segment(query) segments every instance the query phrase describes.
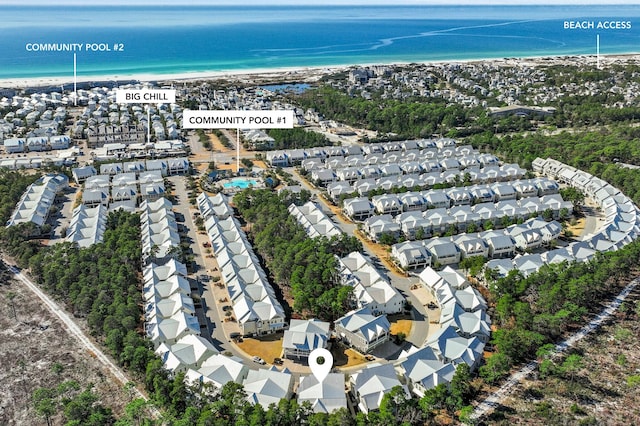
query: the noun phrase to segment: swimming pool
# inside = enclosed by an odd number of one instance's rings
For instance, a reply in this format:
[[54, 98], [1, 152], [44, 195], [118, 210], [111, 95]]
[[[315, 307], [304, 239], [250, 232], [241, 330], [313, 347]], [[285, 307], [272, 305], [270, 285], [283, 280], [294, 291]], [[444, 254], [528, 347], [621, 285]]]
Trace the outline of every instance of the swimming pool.
[[223, 183], [223, 187], [226, 189], [232, 188], [245, 189], [251, 186], [256, 187], [260, 185], [259, 181], [255, 179], [251, 178], [235, 178], [230, 181]]

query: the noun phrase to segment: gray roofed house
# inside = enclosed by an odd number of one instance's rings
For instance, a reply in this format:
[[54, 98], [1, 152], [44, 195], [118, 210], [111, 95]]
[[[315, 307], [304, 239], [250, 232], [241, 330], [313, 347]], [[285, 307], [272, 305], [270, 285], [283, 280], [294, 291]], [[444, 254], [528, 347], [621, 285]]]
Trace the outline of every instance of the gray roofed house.
[[429, 240], [424, 244], [432, 256], [432, 260], [442, 265], [447, 265], [459, 263], [461, 258], [461, 253], [456, 244], [448, 240], [437, 238]]
[[333, 170], [329, 169], [320, 168], [318, 169], [313, 169], [311, 172], [311, 177], [312, 181], [316, 182], [320, 186], [326, 186], [331, 183], [336, 181], [336, 175]]
[[375, 316], [369, 308], [365, 307], [356, 311], [352, 311], [335, 321], [335, 332], [340, 338], [359, 351], [363, 353], [368, 353], [375, 348], [386, 342], [389, 338], [390, 324], [386, 316], [387, 315]]
[[527, 254], [520, 256], [516, 256], [513, 260], [514, 267], [521, 273], [526, 277], [533, 273], [537, 272], [545, 263], [543, 258], [541, 254]]
[[430, 190], [428, 191], [422, 191], [421, 193], [424, 197], [429, 207], [437, 209], [440, 208], [449, 208], [451, 201], [445, 192], [441, 190]]
[[485, 240], [481, 238], [475, 237], [468, 235], [464, 234], [452, 237], [452, 241], [456, 244], [459, 249], [461, 253], [461, 258], [466, 258], [475, 256], [488, 257], [489, 253], [489, 247]]
[[344, 200], [343, 205], [343, 209], [346, 215], [355, 221], [362, 221], [366, 219], [374, 214], [374, 207], [367, 197], [361, 197], [359, 198], [352, 198]]
[[422, 211], [426, 209], [426, 200], [423, 195], [419, 192], [407, 192], [398, 195], [399, 198], [402, 204], [403, 211], [407, 212], [412, 211]]
[[489, 256], [494, 259], [499, 258], [510, 258], [515, 256], [516, 251], [516, 247], [515, 242], [511, 236], [507, 235], [494, 235], [485, 238], [486, 241], [489, 247]]
[[414, 394], [420, 398], [422, 398], [427, 390], [431, 389], [441, 384], [449, 385], [455, 374], [455, 367], [452, 363], [444, 361], [442, 357], [431, 347], [424, 347], [410, 355], [399, 365], [399, 369], [407, 380], [409, 387]]
[[374, 241], [379, 242], [383, 235], [388, 235], [395, 239], [399, 237], [401, 233], [401, 229], [399, 224], [393, 220], [393, 217], [389, 214], [380, 215], [372, 216], [364, 220], [364, 229], [368, 236]]
[[501, 259], [493, 259], [488, 262], [484, 265], [485, 270], [494, 270], [497, 274], [497, 278], [506, 277], [511, 270], [515, 269], [512, 259], [508, 258], [503, 258]]
[[396, 386], [400, 386], [404, 392], [406, 398], [411, 398], [407, 385], [402, 384], [398, 378], [393, 365], [389, 364], [373, 364], [350, 375], [351, 391], [358, 404], [359, 410], [365, 414], [371, 411], [378, 410], [385, 394]]
[[85, 167], [72, 168], [72, 174], [73, 178], [76, 184], [81, 184], [85, 182], [89, 177], [98, 175], [96, 169], [92, 166], [83, 166]]
[[307, 358], [310, 352], [319, 348], [326, 348], [328, 344], [330, 323], [317, 320], [318, 319], [304, 320], [292, 319], [288, 330], [285, 330], [282, 344], [284, 352], [284, 357], [290, 358], [293, 357], [301, 358], [302, 357]]
[[249, 370], [243, 384], [244, 390], [247, 395], [247, 400], [252, 404], [260, 404], [266, 411], [272, 403], [277, 405], [282, 399], [290, 399], [293, 392], [293, 375], [286, 369], [280, 371], [273, 365], [270, 369]]
[[504, 183], [495, 183], [491, 188], [494, 192], [496, 197], [496, 201], [515, 200], [517, 197], [517, 192], [512, 184]]
[[353, 193], [354, 189], [350, 183], [346, 182], [334, 182], [327, 185], [327, 192], [331, 198], [334, 202], [338, 201], [341, 195], [348, 195]]
[[371, 201], [375, 208], [378, 213], [383, 214], [389, 214], [394, 216], [398, 214], [403, 211], [403, 207], [402, 203], [400, 199], [397, 195], [393, 194], [383, 194], [381, 195], [373, 196]]
[[311, 404], [311, 409], [317, 413], [330, 413], [339, 409], [347, 407], [347, 400], [345, 390], [345, 382], [343, 373], [329, 373], [325, 379], [321, 382], [313, 375], [302, 376], [298, 390], [297, 388], [298, 402], [301, 404], [307, 401]]
[[456, 330], [452, 325], [441, 329], [429, 338], [427, 345], [437, 350], [446, 361], [456, 364], [466, 363], [470, 368], [473, 372], [480, 364], [483, 358], [484, 344], [478, 337], [466, 338], [458, 335]]
[[431, 265], [431, 255], [421, 242], [410, 242], [408, 241], [392, 245], [392, 256], [403, 269], [420, 269]]

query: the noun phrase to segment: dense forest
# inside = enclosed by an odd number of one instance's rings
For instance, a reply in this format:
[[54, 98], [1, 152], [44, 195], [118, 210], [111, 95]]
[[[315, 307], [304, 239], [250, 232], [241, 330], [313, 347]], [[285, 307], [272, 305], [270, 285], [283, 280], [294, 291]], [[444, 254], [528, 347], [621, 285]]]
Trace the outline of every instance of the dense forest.
[[285, 192], [280, 195], [267, 190], [256, 190], [248, 189], [234, 196], [234, 202], [243, 218], [249, 225], [253, 246], [263, 259], [278, 286], [294, 300], [293, 309], [296, 313], [329, 321], [338, 318], [350, 309], [352, 288], [341, 285], [337, 272], [337, 260], [335, 255], [342, 256], [362, 249], [362, 245], [356, 237], [343, 235], [339, 237], [313, 239], [308, 237], [304, 229], [288, 211], [288, 206], [292, 203], [301, 204], [308, 200], [309, 194], [306, 190], [300, 195]]
[[381, 99], [369, 100], [358, 97], [352, 97], [330, 87], [322, 87], [306, 91], [296, 97], [296, 102], [306, 108], [313, 108], [328, 119], [333, 119], [354, 126], [367, 128], [385, 134], [394, 134], [394, 138], [401, 139], [425, 137], [431, 137], [432, 133], [446, 132], [457, 127], [468, 125], [472, 127], [472, 118], [478, 115], [477, 111], [465, 108], [459, 105], [447, 104], [443, 101], [419, 99], [404, 101], [389, 99]]
[[267, 134], [275, 140], [273, 149], [279, 150], [285, 149], [308, 148], [331, 145], [331, 143], [326, 137], [319, 133], [306, 130], [300, 127], [295, 127], [291, 129], [271, 129], [267, 130]]

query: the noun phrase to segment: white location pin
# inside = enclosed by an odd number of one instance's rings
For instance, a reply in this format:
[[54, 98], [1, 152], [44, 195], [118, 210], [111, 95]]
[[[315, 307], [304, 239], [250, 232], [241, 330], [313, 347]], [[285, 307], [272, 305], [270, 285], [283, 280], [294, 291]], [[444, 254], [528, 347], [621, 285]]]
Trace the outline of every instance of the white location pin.
[[315, 376], [319, 383], [323, 382], [331, 370], [333, 366], [333, 357], [330, 351], [323, 348], [319, 348], [314, 350], [309, 354], [308, 361], [309, 366], [314, 376]]

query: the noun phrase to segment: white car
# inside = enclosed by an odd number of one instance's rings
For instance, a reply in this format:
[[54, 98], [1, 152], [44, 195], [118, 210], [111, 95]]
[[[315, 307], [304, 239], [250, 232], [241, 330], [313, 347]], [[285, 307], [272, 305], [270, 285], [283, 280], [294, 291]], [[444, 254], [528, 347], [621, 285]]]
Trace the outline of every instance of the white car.
[[266, 363], [261, 357], [255, 356], [251, 359], [255, 362], [262, 365], [265, 365]]

